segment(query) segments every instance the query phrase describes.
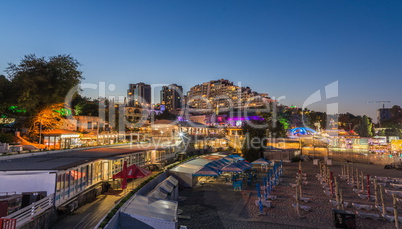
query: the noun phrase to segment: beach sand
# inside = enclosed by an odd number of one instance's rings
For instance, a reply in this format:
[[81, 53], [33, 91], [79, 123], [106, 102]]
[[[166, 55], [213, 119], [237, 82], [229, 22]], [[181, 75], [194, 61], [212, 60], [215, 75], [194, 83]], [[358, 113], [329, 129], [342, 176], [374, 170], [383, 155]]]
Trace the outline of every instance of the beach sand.
[[[284, 171], [280, 184], [274, 187], [270, 195], [276, 195], [277, 199], [272, 201], [273, 208], [264, 208], [264, 215], [260, 214], [259, 207], [255, 205], [255, 201], [258, 200], [255, 182], [251, 187], [247, 187], [247, 182], [243, 182], [243, 191], [234, 191], [231, 183], [215, 179], [206, 182], [202, 186], [198, 185], [191, 189], [180, 190], [179, 195], [188, 198], [179, 202], [179, 209], [184, 212], [180, 215], [188, 216], [192, 219], [183, 219], [179, 218], [179, 225], [185, 225], [189, 228], [279, 228], [334, 228], [333, 207], [329, 200], [335, 200], [335, 197], [329, 197], [324, 194], [323, 189], [316, 176], [319, 172], [318, 166], [314, 166], [312, 161], [302, 162], [302, 172], [307, 174], [308, 185], [302, 187], [304, 197], [310, 198], [310, 202], [301, 204], [310, 206], [312, 211], [306, 212], [301, 209], [299, 217], [292, 205], [296, 201], [293, 197], [296, 190], [289, 185], [296, 182], [296, 175], [298, 168], [298, 163], [283, 163]], [[355, 163], [350, 165], [371, 176], [380, 176], [398, 178], [402, 178], [402, 171], [384, 169], [383, 166], [368, 164], [361, 164]], [[343, 191], [344, 201], [362, 204], [369, 204], [374, 205], [374, 201], [362, 200], [358, 196], [346, 182], [338, 179], [340, 187]], [[356, 228], [395, 228], [394, 224], [383, 220], [361, 219], [356, 214]], [[341, 162], [334, 162], [330, 168], [334, 175], [341, 174]], [[263, 181], [262, 178], [267, 172], [259, 171], [256, 182], [262, 185]], [[392, 207], [392, 197], [385, 195], [386, 207]], [[355, 212], [357, 209], [349, 207], [344, 210]], [[375, 213], [379, 214], [379, 210], [363, 211], [364, 212]], [[395, 190], [388, 183], [386, 189]], [[374, 190], [370, 193], [374, 195]], [[373, 190], [373, 184], [370, 188]], [[399, 211], [401, 216], [402, 211]]]

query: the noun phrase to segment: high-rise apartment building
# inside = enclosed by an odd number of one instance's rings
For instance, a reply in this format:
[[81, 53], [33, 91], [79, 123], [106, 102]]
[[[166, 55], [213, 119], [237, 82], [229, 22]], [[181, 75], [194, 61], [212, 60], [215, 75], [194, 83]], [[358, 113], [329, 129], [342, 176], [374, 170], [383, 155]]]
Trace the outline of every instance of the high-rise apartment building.
[[168, 86], [163, 86], [161, 92], [160, 96], [161, 104], [165, 105], [165, 109], [169, 111], [180, 108], [182, 108], [183, 98], [183, 90], [182, 86], [175, 84], [171, 84]]
[[151, 86], [142, 82], [135, 84], [129, 84], [129, 88], [127, 91], [128, 102], [128, 106], [149, 106], [151, 102]]
[[188, 93], [187, 98], [189, 105], [192, 107], [200, 109], [210, 109], [235, 107], [237, 108], [241, 107], [258, 106], [262, 103], [267, 101], [267, 94], [261, 96], [257, 93], [253, 91], [248, 87], [241, 87], [234, 85], [231, 81], [223, 79], [215, 80], [201, 84], [192, 87]]

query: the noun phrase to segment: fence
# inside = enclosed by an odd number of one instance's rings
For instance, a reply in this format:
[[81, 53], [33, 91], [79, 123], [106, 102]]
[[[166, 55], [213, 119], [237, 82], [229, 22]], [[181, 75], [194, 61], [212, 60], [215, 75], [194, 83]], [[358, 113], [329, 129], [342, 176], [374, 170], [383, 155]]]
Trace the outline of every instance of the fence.
[[15, 229], [16, 227], [16, 219], [11, 219], [1, 218], [0, 221], [0, 229]]
[[[52, 194], [47, 197], [35, 202], [30, 205], [11, 214], [6, 216], [5, 218], [10, 219], [15, 219], [16, 221], [16, 227], [18, 228], [22, 226], [26, 223], [32, 220], [37, 216], [41, 214], [50, 208], [54, 205], [54, 195]], [[4, 218], [0, 219], [4, 221]]]

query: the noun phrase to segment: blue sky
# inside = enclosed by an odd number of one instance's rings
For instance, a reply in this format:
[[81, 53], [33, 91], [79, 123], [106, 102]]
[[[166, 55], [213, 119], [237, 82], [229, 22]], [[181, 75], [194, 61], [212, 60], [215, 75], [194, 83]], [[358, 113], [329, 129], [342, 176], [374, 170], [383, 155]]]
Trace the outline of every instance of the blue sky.
[[[287, 96], [283, 104], [301, 106], [306, 99], [317, 90], [323, 92], [326, 85], [338, 80], [339, 90], [338, 97], [313, 104], [308, 108], [325, 111], [327, 103], [338, 103], [340, 112], [350, 112], [356, 114], [367, 114], [373, 117], [380, 104], [367, 104], [368, 100], [390, 100], [392, 104], [401, 105], [402, 65], [402, 1], [285, 1], [169, 1], [2, 1], [0, 17], [0, 72], [6, 68], [8, 62], [17, 63], [24, 55], [33, 53], [39, 56], [49, 56], [69, 53], [81, 63], [86, 83], [97, 83], [101, 81], [116, 85], [116, 90], [109, 95], [125, 95], [129, 83], [145, 82], [150, 84], [175, 83], [183, 85], [186, 91], [193, 85], [220, 78], [225, 78], [259, 92], [269, 93], [273, 97]], [[86, 91], [86, 95], [96, 95], [95, 91]]]

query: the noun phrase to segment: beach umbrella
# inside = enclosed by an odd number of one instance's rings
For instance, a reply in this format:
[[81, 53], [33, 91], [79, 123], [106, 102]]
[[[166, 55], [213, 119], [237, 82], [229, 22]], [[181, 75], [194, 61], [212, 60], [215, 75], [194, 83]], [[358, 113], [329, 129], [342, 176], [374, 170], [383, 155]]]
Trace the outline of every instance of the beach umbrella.
[[210, 176], [215, 177], [219, 176], [219, 173], [213, 169], [209, 167], [205, 166], [207, 167], [204, 167], [192, 175], [195, 176]]

